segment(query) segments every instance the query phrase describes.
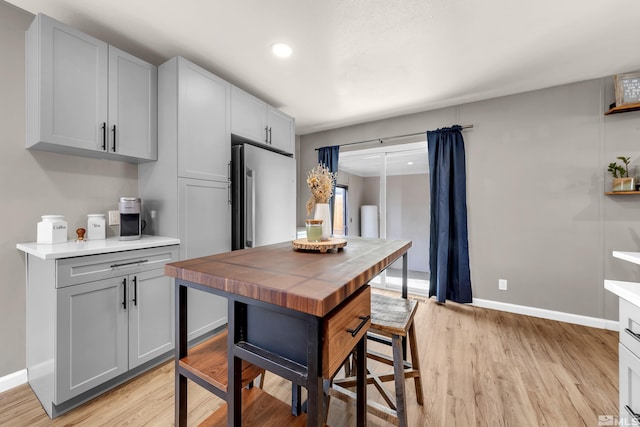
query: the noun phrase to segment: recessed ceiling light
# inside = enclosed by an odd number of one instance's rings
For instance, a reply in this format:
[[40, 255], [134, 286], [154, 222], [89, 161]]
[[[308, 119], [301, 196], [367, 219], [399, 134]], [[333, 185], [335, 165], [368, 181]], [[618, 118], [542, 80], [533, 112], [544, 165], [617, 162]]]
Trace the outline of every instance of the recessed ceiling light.
[[280, 58], [286, 58], [292, 55], [292, 49], [288, 44], [284, 43], [276, 43], [272, 45], [272, 53], [276, 56]]
[[413, 163], [415, 162], [410, 161], [406, 164], [411, 165], [415, 164]]

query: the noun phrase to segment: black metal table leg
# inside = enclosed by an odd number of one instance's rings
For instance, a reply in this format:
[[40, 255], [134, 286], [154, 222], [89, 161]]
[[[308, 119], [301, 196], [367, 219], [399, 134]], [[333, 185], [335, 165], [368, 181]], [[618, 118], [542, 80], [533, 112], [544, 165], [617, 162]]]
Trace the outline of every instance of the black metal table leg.
[[242, 408], [241, 393], [241, 388], [242, 361], [234, 355], [234, 351], [235, 343], [242, 339], [242, 325], [246, 324], [246, 318], [241, 317], [246, 314], [246, 310], [242, 310], [242, 304], [231, 298], [228, 301], [228, 374], [227, 397], [227, 427], [241, 427]]
[[407, 253], [405, 253], [402, 258], [402, 298], [406, 299], [408, 296], [408, 257]]
[[292, 404], [291, 402], [292, 410], [292, 415], [296, 416], [300, 415], [302, 411], [301, 390], [301, 386], [294, 383], [290, 386], [292, 387]]
[[367, 339], [365, 334], [358, 343], [356, 347], [356, 373], [357, 377], [356, 382], [356, 392], [357, 394], [356, 401], [357, 427], [363, 427], [367, 425], [367, 408], [366, 385], [366, 379], [367, 375], [366, 368], [366, 343]]
[[179, 373], [179, 360], [187, 355], [187, 287], [176, 284], [175, 288], [176, 296], [176, 316], [177, 326], [175, 330], [175, 341], [176, 345], [175, 350], [176, 354], [175, 361], [175, 425], [179, 427], [185, 427], [187, 424], [187, 378], [183, 376]]

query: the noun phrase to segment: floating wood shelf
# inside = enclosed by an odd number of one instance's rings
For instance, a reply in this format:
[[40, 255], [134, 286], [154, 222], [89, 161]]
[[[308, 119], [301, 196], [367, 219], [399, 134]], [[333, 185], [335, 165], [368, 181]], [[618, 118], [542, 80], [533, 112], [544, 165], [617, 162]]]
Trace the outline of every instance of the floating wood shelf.
[[640, 191], [621, 191], [615, 192], [611, 191], [609, 192], [605, 192], [605, 195], [640, 195]]
[[614, 107], [609, 110], [605, 113], [605, 115], [609, 115], [614, 114], [627, 112], [640, 110], [640, 103], [633, 103], [635, 104], [630, 104]]
[[[242, 390], [242, 426], [276, 426], [299, 427], [305, 427], [307, 423], [306, 415], [304, 414], [297, 416], [291, 415], [291, 407], [285, 403], [256, 387]], [[218, 426], [222, 427], [227, 426], [227, 405], [225, 404], [219, 408], [209, 417], [198, 426], [203, 427], [214, 427]]]
[[[222, 392], [226, 394], [228, 381], [227, 330], [205, 341], [189, 350], [188, 355], [179, 361], [179, 367], [195, 375]], [[260, 374], [264, 375], [264, 370], [243, 360], [242, 365], [242, 386], [244, 387], [256, 378]]]

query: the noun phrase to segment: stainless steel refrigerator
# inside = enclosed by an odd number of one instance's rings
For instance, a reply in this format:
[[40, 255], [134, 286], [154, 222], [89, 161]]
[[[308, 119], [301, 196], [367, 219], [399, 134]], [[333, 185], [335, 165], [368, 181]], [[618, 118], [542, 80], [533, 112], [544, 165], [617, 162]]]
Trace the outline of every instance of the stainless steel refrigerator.
[[296, 161], [291, 157], [284, 155], [246, 143], [237, 143], [232, 146], [231, 176], [232, 180], [232, 249], [234, 250], [271, 244], [296, 239]]

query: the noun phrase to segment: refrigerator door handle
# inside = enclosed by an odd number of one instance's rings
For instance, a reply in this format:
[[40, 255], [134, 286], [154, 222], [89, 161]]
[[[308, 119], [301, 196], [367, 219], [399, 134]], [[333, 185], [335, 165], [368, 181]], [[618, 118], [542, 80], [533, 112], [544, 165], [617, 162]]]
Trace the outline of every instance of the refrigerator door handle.
[[255, 172], [247, 167], [245, 181], [246, 179], [246, 193], [245, 195], [246, 199], [245, 203], [246, 209], [245, 221], [246, 243], [246, 247], [253, 247], [255, 240], [255, 193], [254, 176]]

